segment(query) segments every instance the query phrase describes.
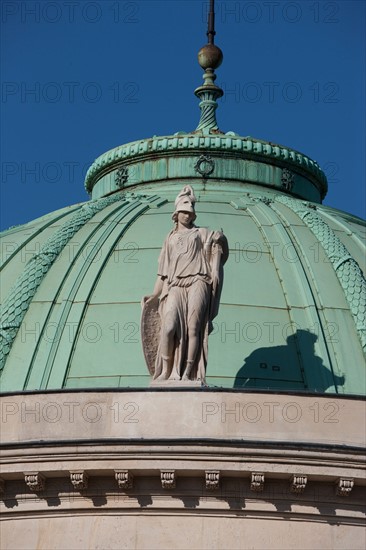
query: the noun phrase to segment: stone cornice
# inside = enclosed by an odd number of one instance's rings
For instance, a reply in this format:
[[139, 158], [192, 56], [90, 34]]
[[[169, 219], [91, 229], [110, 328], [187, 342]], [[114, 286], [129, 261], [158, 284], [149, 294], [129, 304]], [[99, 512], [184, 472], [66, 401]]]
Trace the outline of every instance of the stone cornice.
[[[37, 475], [37, 469], [42, 468], [41, 478], [50, 478], [69, 477], [74, 487], [79, 488], [92, 476], [99, 471], [114, 477], [120, 487], [129, 485], [134, 477], [143, 476], [161, 476], [161, 472], [175, 472], [172, 476], [162, 477], [162, 481], [183, 476], [197, 476], [199, 471], [207, 479], [207, 472], [220, 473], [220, 478], [225, 477], [249, 478], [252, 473], [259, 474], [265, 479], [286, 479], [296, 487], [306, 485], [307, 481], [336, 483], [339, 478], [352, 479], [356, 485], [365, 485], [365, 453], [318, 449], [310, 450], [299, 446], [296, 450], [285, 444], [275, 447], [264, 447], [260, 443], [249, 445], [244, 441], [236, 444], [216, 442], [216, 446], [205, 443], [183, 441], [174, 444], [171, 440], [157, 442], [105, 442], [96, 440], [84, 446], [77, 442], [62, 445], [29, 447], [4, 449], [1, 454], [2, 481], [18, 479]], [[261, 481], [255, 477], [254, 482]]]
[[363, 455], [339, 449], [291, 448], [290, 441], [285, 445], [267, 446], [258, 441], [249, 446], [244, 441], [216, 441], [215, 447], [206, 441], [181, 441], [172, 445], [172, 440], [123, 442], [111, 441], [107, 443], [97, 438], [87, 445], [53, 442], [53, 446], [35, 445], [4, 449], [1, 459], [2, 464], [0, 505], [2, 512], [7, 519], [31, 518], [37, 515], [55, 517], [79, 514], [96, 514], [96, 507], [103, 505], [103, 514], [138, 514], [140, 518], [145, 514], [174, 515], [213, 514], [218, 517], [243, 515], [283, 519], [283, 509], [288, 519], [308, 519], [326, 523], [334, 519], [344, 524], [361, 525], [364, 520], [363, 497], [365, 482]]
[[[195, 498], [201, 509], [210, 501], [209, 507], [212, 511], [221, 509], [223, 499], [233, 502], [231, 508], [241, 509], [240, 501], [244, 499], [247, 504], [264, 503], [281, 500], [292, 503], [295, 516], [305, 511], [313, 515], [323, 516], [322, 504], [328, 505], [331, 503], [355, 521], [363, 521], [364, 514], [363, 499], [364, 485], [345, 473], [337, 476], [312, 477], [303, 472], [293, 474], [283, 471], [281, 475], [272, 472], [264, 473], [249, 467], [242, 471], [205, 470], [198, 464], [195, 470], [176, 469], [172, 466], [159, 469], [134, 469], [115, 470], [104, 468], [74, 472], [61, 471], [34, 471], [21, 476], [14, 474], [3, 481], [3, 491], [0, 496], [1, 512], [12, 515], [15, 502], [17, 506], [16, 514], [37, 512], [48, 506], [48, 500], [58, 498], [56, 513], [69, 510], [72, 503], [78, 508], [79, 499], [103, 498], [108, 508], [114, 508], [117, 501], [120, 508], [140, 509], [139, 498], [143, 487], [143, 495], [148, 496], [153, 508], [159, 508], [164, 495], [169, 495], [171, 511], [181, 508], [179, 501], [187, 496], [187, 487], [191, 497]], [[93, 509], [91, 502], [86, 508]], [[275, 508], [270, 512], [276, 514]], [[122, 497], [128, 496], [127, 501]]]

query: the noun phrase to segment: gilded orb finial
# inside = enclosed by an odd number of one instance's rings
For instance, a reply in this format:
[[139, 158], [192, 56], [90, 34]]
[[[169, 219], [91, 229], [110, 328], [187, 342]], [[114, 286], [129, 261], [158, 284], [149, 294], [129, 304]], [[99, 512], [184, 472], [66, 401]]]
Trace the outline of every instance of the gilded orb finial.
[[223, 60], [223, 54], [220, 48], [213, 44], [207, 44], [200, 49], [198, 53], [198, 61], [200, 65], [204, 70], [209, 68], [213, 69], [217, 69], [221, 64]]

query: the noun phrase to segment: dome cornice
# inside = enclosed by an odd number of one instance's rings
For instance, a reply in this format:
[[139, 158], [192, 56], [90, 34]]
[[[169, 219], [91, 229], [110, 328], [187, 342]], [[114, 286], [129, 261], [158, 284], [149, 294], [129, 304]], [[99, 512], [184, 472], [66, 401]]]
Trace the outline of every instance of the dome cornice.
[[[242, 137], [231, 132], [223, 134], [204, 135], [198, 132], [189, 134], [180, 134], [168, 136], [158, 136], [125, 144], [108, 151], [97, 158], [93, 163], [86, 174], [85, 185], [87, 192], [91, 193], [99, 180], [120, 167], [145, 161], [157, 161], [167, 157], [181, 157], [196, 154], [208, 153], [212, 155], [219, 153], [221, 158], [226, 157], [256, 161], [295, 171], [309, 180], [318, 190], [321, 200], [327, 193], [327, 178], [317, 163], [305, 155], [293, 149], [269, 142], [249, 137]], [[133, 185], [146, 182], [138, 177], [134, 177]], [[109, 193], [115, 189], [108, 189]], [[181, 178], [186, 176], [182, 173]]]

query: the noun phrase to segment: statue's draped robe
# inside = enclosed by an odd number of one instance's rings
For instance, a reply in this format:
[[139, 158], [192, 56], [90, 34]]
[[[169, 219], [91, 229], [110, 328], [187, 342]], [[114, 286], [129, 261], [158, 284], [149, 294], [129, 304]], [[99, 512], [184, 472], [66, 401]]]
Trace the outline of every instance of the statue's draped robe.
[[[205, 228], [194, 228], [182, 231], [173, 230], [166, 238], [159, 257], [158, 268], [158, 274], [163, 280], [163, 287], [160, 299], [159, 311], [163, 328], [165, 316], [170, 315], [175, 319], [175, 330], [174, 353], [170, 366], [171, 371], [181, 376], [183, 374], [187, 358], [188, 330], [190, 320], [194, 315], [199, 321], [199, 349], [191, 373], [191, 378], [204, 381], [207, 362], [207, 343], [208, 335], [212, 329], [212, 320], [217, 315], [223, 277], [222, 262], [222, 249], [220, 245], [212, 242], [213, 232]], [[154, 379], [162, 373], [162, 351], [160, 342], [155, 363]]]

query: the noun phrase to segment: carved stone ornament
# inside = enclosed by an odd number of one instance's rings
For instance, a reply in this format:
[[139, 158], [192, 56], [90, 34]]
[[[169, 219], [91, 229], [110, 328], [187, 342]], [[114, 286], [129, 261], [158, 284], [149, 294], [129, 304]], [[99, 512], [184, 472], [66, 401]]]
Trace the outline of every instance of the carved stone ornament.
[[265, 478], [263, 473], [252, 473], [251, 476], [251, 482], [250, 489], [255, 492], [262, 492], [264, 488], [264, 482]]
[[133, 475], [127, 470], [115, 470], [115, 478], [120, 489], [131, 489], [133, 486]]
[[174, 489], [176, 485], [176, 475], [175, 470], [161, 470], [161, 484], [163, 489]]
[[195, 164], [194, 168], [195, 168], [196, 173], [197, 172], [202, 176], [206, 178], [213, 173], [215, 166], [214, 160], [208, 155], [201, 155]]
[[208, 350], [208, 336], [212, 330], [212, 320], [217, 316], [223, 280], [223, 266], [228, 256], [228, 244], [223, 232], [198, 227], [193, 223], [196, 219], [195, 208], [196, 199], [193, 190], [190, 186], [185, 186], [175, 199], [175, 210], [172, 216], [175, 226], [165, 239], [159, 258], [157, 271], [158, 275], [152, 295], [143, 297], [142, 304], [141, 332], [144, 355], [154, 385], [194, 384], [204, 385]]
[[44, 490], [45, 486], [45, 478], [41, 473], [37, 472], [31, 472], [26, 474], [25, 475], [25, 482], [31, 491], [35, 492], [39, 492]]
[[121, 166], [117, 171], [115, 175], [115, 183], [117, 187], [121, 188], [123, 187], [125, 183], [127, 183], [129, 175], [129, 170], [127, 166]]
[[294, 183], [294, 174], [289, 170], [285, 168], [282, 170], [281, 181], [281, 185], [284, 190], [288, 191], [292, 191]]
[[205, 475], [206, 489], [211, 490], [216, 490], [219, 488], [220, 480], [220, 471], [216, 470], [207, 470], [206, 472], [205, 470]]
[[293, 493], [300, 494], [304, 492], [307, 482], [307, 476], [301, 475], [294, 475], [292, 479], [292, 482], [290, 487], [290, 491]]
[[70, 471], [70, 480], [74, 488], [78, 490], [82, 490], [87, 489], [88, 483], [88, 476], [86, 472], [84, 471]]
[[349, 496], [353, 488], [354, 484], [354, 479], [352, 478], [340, 478], [338, 481], [336, 491], [337, 495], [340, 496], [344, 497], [345, 496]]

